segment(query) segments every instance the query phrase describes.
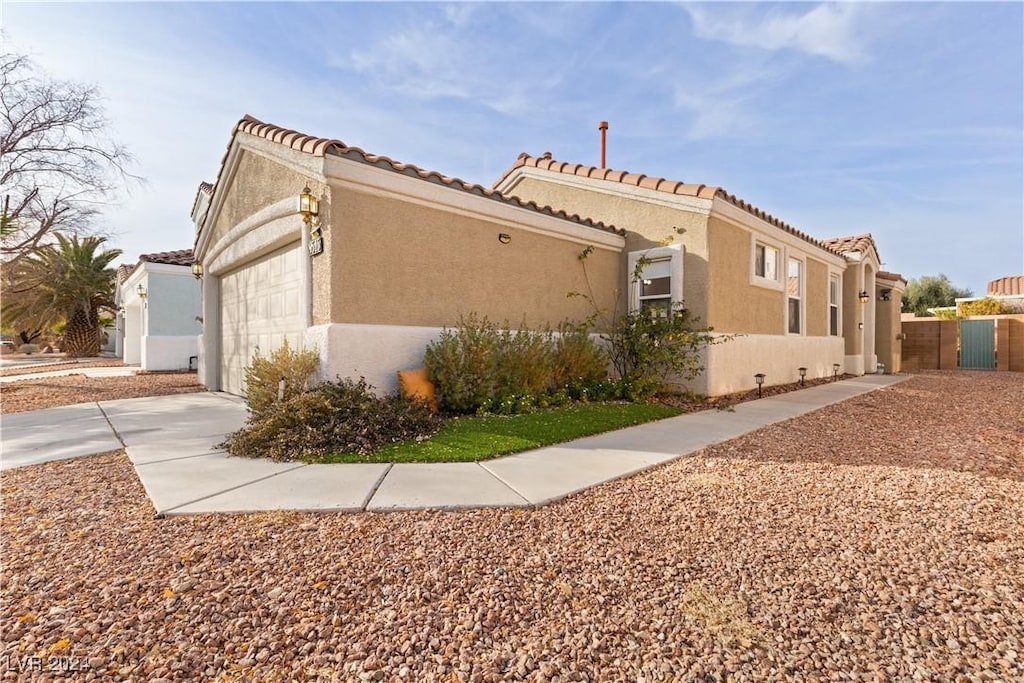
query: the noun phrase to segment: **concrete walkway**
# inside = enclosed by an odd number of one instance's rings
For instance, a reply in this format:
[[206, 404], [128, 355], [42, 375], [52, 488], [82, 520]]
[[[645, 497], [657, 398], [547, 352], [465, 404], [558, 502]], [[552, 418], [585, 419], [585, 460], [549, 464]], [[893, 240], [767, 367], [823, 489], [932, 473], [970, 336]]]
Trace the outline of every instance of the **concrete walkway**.
[[908, 379], [904, 376], [869, 375], [736, 405], [735, 411], [711, 411], [689, 414], [478, 463], [309, 465], [229, 457], [214, 446], [244, 423], [246, 408], [240, 399], [226, 394], [202, 393], [113, 401], [4, 416], [1, 469], [121, 448], [122, 442], [159, 516], [271, 510], [352, 511], [540, 505], [607, 481], [627, 476], [755, 430]]

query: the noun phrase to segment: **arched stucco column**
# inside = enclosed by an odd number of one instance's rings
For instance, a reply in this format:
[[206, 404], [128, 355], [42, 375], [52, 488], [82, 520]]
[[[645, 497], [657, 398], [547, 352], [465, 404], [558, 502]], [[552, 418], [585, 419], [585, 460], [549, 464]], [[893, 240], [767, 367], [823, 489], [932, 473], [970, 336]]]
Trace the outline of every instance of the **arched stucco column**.
[[862, 313], [864, 323], [862, 340], [863, 346], [863, 373], [874, 373], [877, 366], [877, 357], [875, 345], [876, 312], [875, 279], [875, 271], [870, 264], [864, 264], [863, 289], [869, 296], [867, 303], [862, 304], [863, 309]]

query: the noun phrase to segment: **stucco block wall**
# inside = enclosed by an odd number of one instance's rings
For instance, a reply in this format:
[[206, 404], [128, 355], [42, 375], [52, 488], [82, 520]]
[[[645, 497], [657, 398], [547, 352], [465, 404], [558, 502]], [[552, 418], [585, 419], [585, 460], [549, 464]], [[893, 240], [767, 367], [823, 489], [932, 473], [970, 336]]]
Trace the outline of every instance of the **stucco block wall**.
[[628, 231], [626, 251], [640, 251], [658, 246], [667, 239], [685, 246], [683, 286], [685, 306], [695, 315], [707, 321], [708, 272], [707, 215], [698, 211], [663, 205], [649, 201], [605, 193], [595, 190], [525, 177], [514, 186], [509, 193], [525, 200], [531, 200], [542, 206], [548, 206], [595, 219]]
[[198, 357], [198, 336], [156, 336], [150, 335], [142, 338], [141, 353], [141, 368], [150, 371], [189, 369], [191, 357]]
[[[567, 319], [582, 320], [595, 311], [585, 299], [566, 296], [571, 292], [588, 292], [588, 284], [579, 256], [587, 245], [449, 211], [338, 187], [333, 187], [331, 316], [334, 323], [437, 327], [455, 324], [461, 316], [473, 313], [517, 326], [523, 322], [532, 327]], [[625, 293], [624, 257], [620, 250], [596, 247], [586, 260], [586, 273], [600, 309], [612, 310]], [[503, 245], [498, 238], [500, 233], [510, 234], [511, 242]]]
[[829, 288], [829, 273], [827, 264], [812, 258], [806, 258], [806, 276], [804, 309], [806, 320], [806, 335], [811, 336], [828, 336], [829, 304], [828, 298]]
[[924, 320], [903, 321], [902, 330], [906, 337], [902, 344], [902, 369], [908, 371], [936, 369], [952, 370], [957, 368], [957, 354], [958, 322], [954, 320], [941, 320], [928, 319]]
[[147, 334], [154, 336], [183, 335], [195, 336], [202, 331], [201, 325], [195, 318], [200, 315], [200, 282], [188, 272], [181, 275], [150, 273], [147, 277]]
[[240, 153], [237, 171], [234, 175], [238, 178], [244, 178], [244, 182], [232, 182], [229, 192], [225, 197], [212, 232], [210, 243], [214, 244], [226, 235], [229, 230], [260, 210], [286, 198], [297, 198], [305, 185], [309, 182], [307, 177], [271, 159], [243, 149]]
[[[1024, 372], [1024, 315], [1006, 316], [1006, 327], [1008, 334], [1007, 344], [1008, 346], [1006, 368], [1011, 371]], [[1000, 369], [1003, 368], [1002, 354], [1000, 356]]]
[[884, 364], [887, 374], [897, 373], [901, 371], [902, 365], [902, 342], [896, 337], [902, 332], [900, 295], [893, 295], [890, 301], [877, 301], [876, 306], [876, 332], [875, 345], [878, 362]]
[[768, 335], [781, 335], [785, 333], [785, 292], [750, 284], [751, 256], [750, 233], [712, 215], [708, 225], [710, 276], [710, 286], [707, 321], [716, 331]]

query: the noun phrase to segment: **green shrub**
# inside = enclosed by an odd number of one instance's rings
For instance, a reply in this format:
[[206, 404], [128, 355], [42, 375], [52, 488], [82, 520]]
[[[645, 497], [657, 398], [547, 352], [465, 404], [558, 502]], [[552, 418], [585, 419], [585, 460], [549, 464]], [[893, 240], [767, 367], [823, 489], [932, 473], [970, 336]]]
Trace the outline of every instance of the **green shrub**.
[[575, 386], [582, 387], [607, 380], [608, 358], [606, 354], [590, 337], [590, 325], [586, 323], [575, 323], [567, 321], [559, 325], [558, 334], [554, 339], [554, 346], [551, 358], [553, 385], [558, 388]]
[[550, 329], [532, 331], [524, 325], [514, 332], [507, 325], [501, 328], [484, 318], [470, 316], [462, 319], [454, 330], [444, 330], [439, 338], [427, 346], [424, 362], [437, 393], [438, 403], [442, 410], [458, 413], [486, 413], [513, 414], [533, 411], [538, 407], [556, 406], [573, 397], [569, 387], [600, 382], [607, 377], [607, 358], [590, 338], [587, 324], [563, 322], [555, 335]]
[[675, 305], [665, 313], [642, 309], [620, 316], [613, 322], [611, 331], [605, 338], [609, 345], [612, 363], [618, 375], [622, 397], [632, 401], [647, 399], [661, 389], [669, 379], [692, 380], [704, 370], [701, 364], [701, 350], [710, 345], [727, 341], [732, 336], [712, 337], [710, 327], [700, 327], [696, 318], [680, 303]]
[[30, 355], [39, 352], [40, 348], [37, 344], [23, 344], [18, 347], [18, 351], [23, 354]]
[[496, 379], [496, 398], [502, 400], [521, 401], [524, 407], [530, 404], [532, 399], [548, 391], [552, 383], [552, 355], [553, 345], [550, 332], [533, 331], [526, 328], [525, 323], [515, 333], [508, 329], [501, 330], [495, 351], [494, 368]]
[[280, 380], [285, 380], [283, 398], [286, 400], [306, 391], [318, 365], [318, 356], [315, 350], [292, 350], [286, 339], [283, 345], [271, 353], [269, 357], [263, 357], [258, 350], [254, 355], [251, 363], [244, 371], [246, 386], [246, 401], [251, 412], [255, 415], [261, 414], [279, 402]]
[[280, 461], [314, 461], [335, 453], [369, 454], [392, 442], [427, 437], [437, 430], [441, 422], [423, 401], [395, 395], [380, 397], [374, 395], [370, 386], [362, 378], [357, 382], [347, 379], [322, 384], [269, 405], [261, 413], [253, 415], [242, 429], [230, 435], [221, 446], [233, 455], [247, 457], [264, 457]]
[[474, 412], [495, 395], [497, 384], [495, 362], [500, 335], [496, 326], [485, 318], [479, 319], [474, 314], [461, 319], [457, 328], [443, 330], [439, 339], [427, 345], [424, 362], [431, 380], [435, 385], [439, 408], [448, 411], [466, 413]]

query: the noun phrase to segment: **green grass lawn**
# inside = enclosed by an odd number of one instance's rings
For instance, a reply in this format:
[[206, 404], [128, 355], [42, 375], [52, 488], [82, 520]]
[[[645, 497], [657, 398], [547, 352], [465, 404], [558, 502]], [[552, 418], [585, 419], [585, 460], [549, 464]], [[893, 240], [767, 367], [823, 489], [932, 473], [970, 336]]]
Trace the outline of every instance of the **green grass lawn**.
[[407, 441], [391, 444], [378, 453], [367, 456], [355, 454], [338, 454], [325, 458], [321, 462], [459, 462], [481, 460], [567, 441], [586, 436], [682, 414], [686, 409], [660, 405], [625, 403], [594, 403], [576, 405], [511, 416], [466, 416], [448, 420], [435, 435], [423, 441]]

